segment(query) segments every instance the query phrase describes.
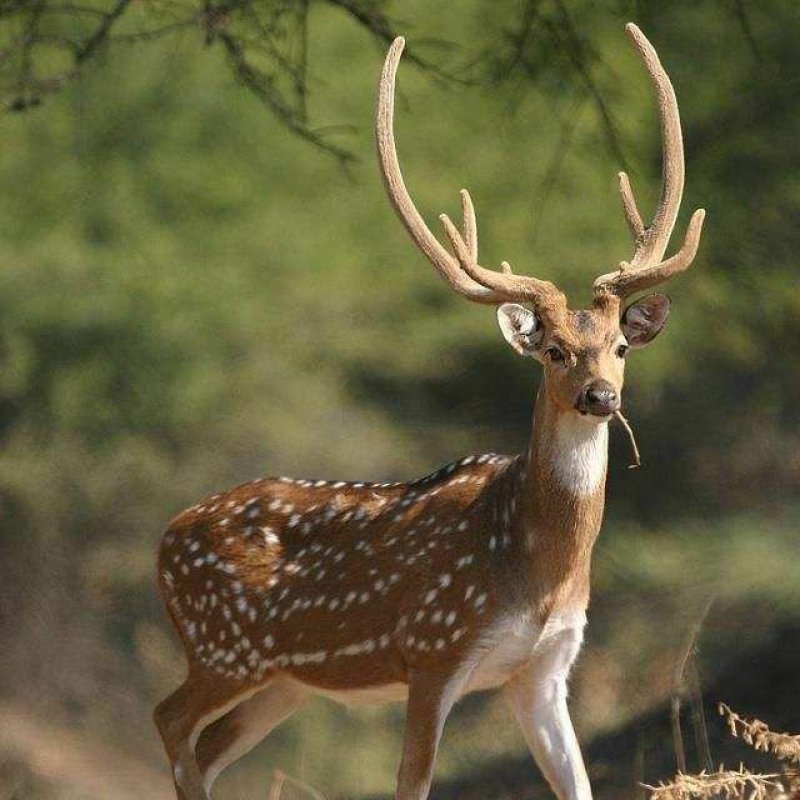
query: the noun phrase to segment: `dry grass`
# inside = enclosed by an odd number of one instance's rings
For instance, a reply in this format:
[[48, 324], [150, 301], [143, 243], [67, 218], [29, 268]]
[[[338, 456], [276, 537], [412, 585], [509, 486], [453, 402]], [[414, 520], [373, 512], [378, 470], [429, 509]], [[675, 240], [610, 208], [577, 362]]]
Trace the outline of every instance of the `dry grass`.
[[693, 776], [679, 772], [671, 782], [646, 787], [650, 792], [650, 800], [690, 800], [694, 798], [722, 798], [733, 800], [744, 798], [748, 800], [776, 800], [787, 796], [782, 791], [778, 774], [764, 774], [752, 773], [741, 766], [738, 770], [720, 770], [712, 773], [702, 772]]
[[650, 793], [649, 800], [691, 800], [698, 798], [729, 800], [800, 800], [800, 770], [795, 765], [800, 764], [800, 735], [772, 732], [766, 723], [758, 719], [748, 720], [733, 712], [727, 705], [720, 703], [718, 707], [719, 713], [724, 717], [732, 735], [741, 739], [758, 751], [770, 754], [782, 762], [782, 771], [770, 774], [752, 773], [741, 764], [738, 770], [726, 770], [722, 765], [717, 772], [702, 772], [692, 775], [679, 772], [669, 783], [661, 783], [657, 786], [644, 786]]
[[746, 720], [734, 712], [725, 703], [719, 703], [718, 708], [720, 714], [725, 717], [730, 731], [734, 737], [738, 737], [757, 750], [771, 754], [783, 761], [800, 765], [800, 735], [794, 735], [783, 732], [779, 733], [772, 732], [765, 722], [758, 719]]

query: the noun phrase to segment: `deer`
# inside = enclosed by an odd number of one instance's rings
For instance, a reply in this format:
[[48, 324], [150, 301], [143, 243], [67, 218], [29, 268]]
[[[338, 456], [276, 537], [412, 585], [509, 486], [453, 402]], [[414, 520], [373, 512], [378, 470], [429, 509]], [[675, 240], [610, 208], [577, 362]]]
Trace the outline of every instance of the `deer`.
[[590, 561], [604, 515], [609, 423], [620, 411], [626, 353], [651, 343], [665, 325], [671, 304], [666, 294], [654, 293], [626, 301], [688, 269], [697, 254], [705, 211], [694, 211], [679, 251], [665, 258], [684, 189], [684, 157], [680, 118], [674, 89], [651, 43], [634, 23], [625, 26], [656, 91], [662, 141], [662, 187], [653, 221], [645, 226], [626, 173], [618, 174], [623, 211], [633, 239], [632, 259], [594, 280], [592, 307], [571, 312], [565, 296], [552, 282], [514, 273], [505, 261], [498, 272], [479, 264], [476, 214], [468, 191], [461, 191], [462, 227], [440, 215], [449, 250], [435, 237], [413, 203], [400, 170], [393, 131], [395, 79], [405, 40], [400, 36], [390, 45], [379, 80], [375, 134], [380, 171], [390, 202], [413, 241], [453, 290], [470, 301], [495, 307], [501, 334], [518, 355], [537, 361], [542, 368], [528, 449], [517, 455], [471, 454], [419, 479], [394, 484], [264, 477], [209, 497], [179, 514], [168, 526], [158, 552], [157, 587], [185, 651], [189, 671], [183, 684], [157, 706], [154, 717], [168, 757], [178, 800], [209, 800], [215, 778], [315, 695], [346, 704], [406, 702], [406, 721], [395, 800], [426, 800], [444, 723], [457, 700], [470, 692], [501, 689], [537, 764], [558, 800], [591, 800], [592, 792], [567, 705], [567, 681], [583, 641], [590, 590]]

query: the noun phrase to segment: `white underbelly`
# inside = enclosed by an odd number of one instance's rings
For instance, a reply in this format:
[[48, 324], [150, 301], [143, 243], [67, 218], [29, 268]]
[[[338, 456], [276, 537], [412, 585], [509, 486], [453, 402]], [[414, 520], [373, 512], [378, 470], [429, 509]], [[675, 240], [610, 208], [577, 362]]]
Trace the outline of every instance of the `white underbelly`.
[[332, 690], [315, 688], [314, 693], [328, 698], [344, 705], [377, 705], [405, 701], [408, 695], [408, 685], [398, 682], [379, 686], [342, 690]]
[[[483, 635], [481, 644], [463, 666], [469, 676], [463, 686], [460, 695], [496, 688], [504, 684], [534, 657], [540, 663], [544, 679], [550, 671], [557, 672], [568, 671], [579, 649], [586, 617], [583, 611], [550, 617], [543, 629], [526, 615], [501, 618]], [[339, 690], [312, 688], [313, 693], [346, 705], [382, 704], [405, 701], [408, 696], [408, 684], [397, 682], [378, 686]], [[570, 633], [565, 639], [562, 633]]]

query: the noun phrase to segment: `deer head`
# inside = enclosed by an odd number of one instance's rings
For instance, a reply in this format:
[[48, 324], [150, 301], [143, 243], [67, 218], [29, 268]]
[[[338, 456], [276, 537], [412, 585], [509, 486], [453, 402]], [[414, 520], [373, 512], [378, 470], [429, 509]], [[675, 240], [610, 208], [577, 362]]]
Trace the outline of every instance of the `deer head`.
[[498, 272], [479, 265], [476, 217], [469, 192], [461, 190], [462, 224], [460, 231], [445, 213], [439, 216], [452, 253], [443, 246], [428, 228], [408, 193], [399, 166], [393, 132], [395, 78], [405, 39], [396, 38], [387, 55], [380, 80], [377, 105], [376, 135], [380, 169], [391, 202], [414, 242], [453, 289], [473, 302], [496, 305], [499, 326], [507, 342], [520, 354], [542, 363], [548, 398], [563, 411], [581, 413], [603, 422], [620, 409], [626, 351], [645, 346], [661, 331], [668, 317], [670, 302], [665, 294], [650, 294], [625, 307], [624, 301], [640, 291], [657, 286], [690, 266], [698, 248], [705, 212], [701, 209], [693, 213], [682, 247], [673, 257], [663, 258], [678, 215], [684, 184], [684, 155], [678, 107], [673, 87], [652, 46], [638, 27], [631, 23], [625, 27], [646, 67], [656, 91], [663, 144], [661, 196], [651, 224], [646, 227], [639, 212], [627, 174], [618, 174], [624, 213], [634, 241], [633, 257], [619, 264], [618, 269], [595, 279], [593, 305], [585, 310], [569, 311], [565, 295], [553, 283], [530, 276], [515, 274], [505, 261]]

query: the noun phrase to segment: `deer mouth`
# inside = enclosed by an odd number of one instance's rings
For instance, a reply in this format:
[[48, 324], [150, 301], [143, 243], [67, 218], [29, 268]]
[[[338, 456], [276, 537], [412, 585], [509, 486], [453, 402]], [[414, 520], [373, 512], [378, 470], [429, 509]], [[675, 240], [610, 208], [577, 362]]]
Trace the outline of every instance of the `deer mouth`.
[[609, 423], [614, 417], [614, 411], [609, 411], [604, 413], [595, 411], [587, 411], [576, 409], [581, 416], [583, 418], [587, 419], [587, 422], [591, 421], [597, 424]]
[[601, 411], [590, 411], [579, 409], [575, 409], [584, 417], [590, 417], [595, 418], [600, 421], [610, 421], [614, 414], [615, 410]]

